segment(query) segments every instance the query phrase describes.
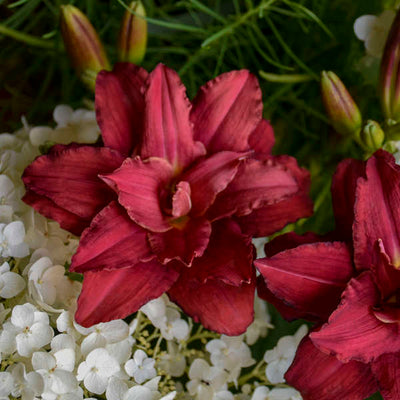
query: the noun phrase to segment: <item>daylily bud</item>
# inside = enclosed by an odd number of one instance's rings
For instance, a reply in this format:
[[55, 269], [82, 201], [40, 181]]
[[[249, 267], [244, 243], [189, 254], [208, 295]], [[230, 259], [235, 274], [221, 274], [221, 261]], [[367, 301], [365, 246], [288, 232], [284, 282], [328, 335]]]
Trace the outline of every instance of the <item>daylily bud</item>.
[[379, 89], [383, 111], [386, 118], [396, 120], [396, 121], [400, 120], [400, 49], [400, 12], [399, 10], [393, 23], [387, 39], [381, 63], [380, 72], [380, 80]]
[[344, 85], [337, 75], [330, 71], [323, 71], [321, 77], [321, 83], [322, 99], [331, 123], [337, 132], [343, 135], [357, 137], [360, 131], [362, 123], [362, 119], [361, 114], [356, 104]]
[[131, 62], [135, 64], [140, 64], [144, 57], [146, 51], [147, 39], [147, 21], [141, 16], [146, 16], [145, 10], [141, 1], [134, 1], [130, 4], [130, 8], [133, 12], [133, 13], [127, 10], [124, 15], [121, 24], [118, 41], [118, 57], [120, 61], [124, 61]]
[[362, 130], [360, 135], [360, 139], [364, 147], [372, 152], [378, 149], [382, 146], [385, 136], [384, 132], [380, 126], [377, 122], [372, 120], [368, 120]]
[[79, 9], [71, 5], [61, 6], [61, 28], [62, 36], [64, 41], [65, 47], [80, 78], [89, 88], [94, 89], [96, 77], [98, 72], [104, 69], [110, 69], [110, 65], [100, 40], [96, 31], [87, 18]]

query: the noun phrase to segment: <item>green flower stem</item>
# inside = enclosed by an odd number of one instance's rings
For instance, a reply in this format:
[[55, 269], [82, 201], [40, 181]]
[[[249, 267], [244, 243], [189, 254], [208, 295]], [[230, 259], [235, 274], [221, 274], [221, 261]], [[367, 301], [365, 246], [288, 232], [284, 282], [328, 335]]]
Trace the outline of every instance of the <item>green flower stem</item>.
[[254, 377], [255, 377], [266, 382], [266, 384], [271, 384], [268, 380], [264, 375], [260, 376], [260, 368], [264, 366], [266, 364], [264, 360], [261, 360], [255, 367], [252, 371], [247, 374], [242, 376], [238, 381], [238, 385], [241, 386]]
[[279, 83], [298, 83], [310, 81], [314, 79], [314, 77], [310, 75], [306, 74], [280, 74], [268, 73], [264, 71], [260, 70], [259, 73], [262, 78], [270, 82]]
[[51, 50], [55, 49], [54, 43], [28, 34], [15, 30], [4, 25], [0, 23], [0, 34], [10, 37], [16, 40], [33, 46]]

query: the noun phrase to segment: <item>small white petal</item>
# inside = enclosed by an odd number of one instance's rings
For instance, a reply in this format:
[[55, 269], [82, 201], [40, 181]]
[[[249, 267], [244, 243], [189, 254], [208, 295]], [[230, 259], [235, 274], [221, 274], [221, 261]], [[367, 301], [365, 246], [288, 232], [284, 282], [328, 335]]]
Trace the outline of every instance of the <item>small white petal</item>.
[[57, 368], [52, 375], [51, 385], [51, 389], [54, 393], [59, 394], [63, 394], [74, 391], [78, 387], [78, 383], [75, 376], [70, 372], [61, 370]]
[[81, 345], [81, 349], [82, 355], [86, 356], [87, 355], [93, 350], [97, 348], [101, 348], [105, 346], [107, 342], [103, 335], [100, 334], [96, 332], [93, 332], [82, 341]]
[[34, 352], [32, 356], [32, 365], [35, 371], [43, 369], [48, 371], [56, 367], [56, 361], [54, 357], [50, 354], [46, 352]]
[[5, 237], [9, 244], [14, 246], [22, 243], [24, 239], [25, 235], [25, 228], [22, 222], [20, 221], [14, 221], [6, 226], [3, 232]]
[[120, 379], [113, 377], [109, 381], [106, 392], [106, 396], [107, 400], [120, 400], [124, 399], [124, 394], [128, 391], [128, 387], [125, 382]]
[[98, 395], [102, 394], [106, 391], [108, 379], [107, 377], [101, 376], [96, 373], [92, 372], [89, 372], [84, 379], [84, 386], [91, 392]]
[[58, 351], [54, 353], [54, 356], [56, 360], [57, 366], [57, 368], [60, 368], [64, 370], [72, 372], [74, 370], [75, 364], [75, 354], [74, 350], [70, 349], [66, 348], [68, 349], [63, 349]]
[[190, 368], [189, 371], [188, 375], [191, 380], [195, 379], [199, 379], [199, 380], [203, 379], [203, 377], [209, 374], [210, 368], [209, 364], [204, 360], [202, 359], [195, 359], [192, 363]]
[[366, 39], [372, 30], [376, 22], [377, 18], [376, 16], [372, 15], [363, 15], [355, 20], [354, 25], [354, 30], [355, 34], [359, 40], [366, 40]]
[[34, 321], [34, 312], [36, 309], [31, 304], [27, 303], [23, 305], [18, 305], [13, 308], [11, 319], [11, 323], [15, 326], [19, 328], [23, 329], [28, 326], [28, 327], [32, 325]]
[[11, 392], [13, 390], [14, 382], [13, 378], [11, 374], [7, 372], [0, 372], [0, 396], [6, 398]]
[[4, 282], [4, 286], [0, 291], [0, 297], [7, 298], [5, 299], [11, 298], [19, 294], [25, 287], [25, 280], [19, 275], [13, 272], [7, 272], [3, 274], [2, 273], [2, 277]]
[[53, 114], [53, 118], [55, 122], [59, 125], [64, 126], [68, 124], [73, 114], [73, 110], [70, 106], [66, 105], [59, 105], [54, 109]]

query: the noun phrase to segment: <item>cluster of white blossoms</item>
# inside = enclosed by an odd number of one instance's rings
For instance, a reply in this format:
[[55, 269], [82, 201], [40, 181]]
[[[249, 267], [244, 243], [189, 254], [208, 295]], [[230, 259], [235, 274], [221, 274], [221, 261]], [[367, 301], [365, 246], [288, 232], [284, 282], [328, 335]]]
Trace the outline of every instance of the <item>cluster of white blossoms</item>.
[[78, 400], [87, 399], [126, 400], [161, 400], [183, 399], [208, 400], [301, 400], [299, 393], [285, 385], [283, 376], [294, 357], [298, 343], [305, 332], [303, 327], [293, 336], [281, 338], [276, 348], [266, 351], [265, 355], [252, 353], [252, 346], [272, 328], [266, 302], [255, 298], [255, 319], [245, 334], [237, 337], [229, 337], [211, 332], [196, 324], [164, 295], [148, 303], [130, 319], [112, 321], [85, 328], [77, 324], [73, 317], [81, 287], [80, 275], [68, 273], [68, 265], [80, 239], [61, 229], [57, 223], [43, 217], [21, 201], [24, 191], [21, 175], [26, 166], [52, 143], [97, 142], [100, 133], [93, 112], [88, 110], [74, 110], [61, 104], [54, 111], [55, 127], [29, 127], [25, 121], [23, 129], [12, 134], [0, 133], [0, 399], [45, 400]]

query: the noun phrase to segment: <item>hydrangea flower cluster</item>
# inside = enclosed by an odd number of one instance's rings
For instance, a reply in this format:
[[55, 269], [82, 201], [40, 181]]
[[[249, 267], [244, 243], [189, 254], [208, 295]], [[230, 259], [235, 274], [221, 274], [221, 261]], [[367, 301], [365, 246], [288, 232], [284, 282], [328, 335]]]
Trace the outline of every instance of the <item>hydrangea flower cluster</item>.
[[255, 298], [255, 319], [242, 336], [230, 337], [211, 332], [184, 315], [182, 311], [164, 295], [147, 303], [127, 321], [119, 319], [85, 328], [74, 320], [77, 301], [82, 286], [79, 275], [68, 272], [67, 268], [78, 245], [78, 238], [64, 230], [57, 223], [42, 216], [21, 201], [24, 191], [21, 175], [26, 166], [45, 149], [48, 141], [65, 143], [66, 137], [77, 140], [76, 132], [84, 132], [88, 125], [94, 142], [99, 134], [93, 113], [87, 110], [73, 111], [68, 106], [58, 106], [54, 113], [56, 128], [45, 127], [31, 128], [26, 124], [19, 132], [0, 134], [0, 252], [0, 398], [21, 399], [67, 400], [96, 399], [119, 400], [195, 399], [200, 400], [301, 400], [299, 392], [285, 386], [283, 376], [295, 354], [297, 345], [306, 332], [303, 327], [293, 336], [281, 338], [276, 348], [267, 350], [263, 359], [252, 351], [252, 346], [272, 328], [265, 301]]

